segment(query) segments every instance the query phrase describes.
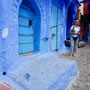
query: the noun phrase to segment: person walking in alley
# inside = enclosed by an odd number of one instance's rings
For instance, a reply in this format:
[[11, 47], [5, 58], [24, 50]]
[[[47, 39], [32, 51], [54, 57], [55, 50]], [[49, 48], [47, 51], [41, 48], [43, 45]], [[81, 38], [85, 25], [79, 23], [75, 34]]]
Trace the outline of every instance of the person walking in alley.
[[70, 36], [71, 46], [70, 53], [70, 57], [75, 56], [76, 48], [77, 50], [79, 36], [80, 32], [80, 28], [79, 24], [80, 26], [79, 20], [76, 20], [74, 25], [71, 26], [70, 31]]

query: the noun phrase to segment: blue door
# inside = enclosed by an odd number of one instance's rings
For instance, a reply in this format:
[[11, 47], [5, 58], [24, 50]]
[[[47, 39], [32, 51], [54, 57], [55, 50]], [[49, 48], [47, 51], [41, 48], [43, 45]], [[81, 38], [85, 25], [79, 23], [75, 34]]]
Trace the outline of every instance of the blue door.
[[57, 50], [61, 49], [60, 48], [60, 33], [61, 21], [61, 9], [58, 8], [58, 12], [57, 23], [58, 21], [57, 26]]
[[61, 18], [61, 9], [56, 6], [52, 4], [52, 19], [51, 32], [51, 50], [56, 51], [58, 51], [60, 48], [60, 32]]
[[29, 52], [34, 52], [34, 34], [35, 20], [35, 13], [34, 12], [29, 6], [22, 4], [20, 7], [19, 11], [18, 22], [18, 33], [19, 39], [18, 37], [19, 51], [19, 55], [22, 54], [31, 53]]

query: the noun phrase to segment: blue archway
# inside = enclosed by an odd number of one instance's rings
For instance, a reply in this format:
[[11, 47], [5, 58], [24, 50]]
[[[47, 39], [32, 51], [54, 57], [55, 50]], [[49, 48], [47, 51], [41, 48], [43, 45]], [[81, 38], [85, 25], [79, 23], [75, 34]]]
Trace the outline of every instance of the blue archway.
[[[39, 52], [40, 50], [40, 39], [41, 25], [41, 16], [40, 11], [37, 5], [36, 6], [36, 2], [33, 0], [24, 0], [20, 3], [19, 10], [19, 15], [20, 13], [18, 22], [19, 26], [19, 30], [18, 28], [19, 32], [19, 42], [18, 40], [19, 44], [18, 42], [19, 46], [19, 54], [22, 54], [34, 52]], [[20, 21], [21, 19], [22, 17], [22, 21]], [[29, 24], [31, 23], [32, 25]]]

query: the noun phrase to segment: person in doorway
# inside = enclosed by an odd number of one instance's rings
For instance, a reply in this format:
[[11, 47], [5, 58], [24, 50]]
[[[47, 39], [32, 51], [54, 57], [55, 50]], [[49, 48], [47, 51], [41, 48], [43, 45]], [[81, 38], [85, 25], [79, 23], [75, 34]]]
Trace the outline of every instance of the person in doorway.
[[70, 57], [75, 56], [75, 53], [78, 46], [78, 42], [80, 31], [80, 25], [79, 27], [80, 23], [79, 20], [76, 20], [74, 25], [71, 26], [70, 31], [70, 38], [71, 44]]

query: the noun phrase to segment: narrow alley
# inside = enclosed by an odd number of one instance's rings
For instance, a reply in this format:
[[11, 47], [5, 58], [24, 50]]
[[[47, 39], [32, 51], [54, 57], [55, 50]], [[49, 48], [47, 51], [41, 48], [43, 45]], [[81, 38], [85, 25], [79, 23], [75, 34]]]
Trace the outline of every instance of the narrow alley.
[[[90, 90], [90, 55], [90, 42], [90, 0], [1, 0], [0, 3], [0, 57], [0, 90], [69, 90]], [[78, 44], [82, 46], [86, 43], [85, 47], [84, 47], [78, 49], [75, 57], [73, 57], [75, 54]]]
[[68, 61], [68, 59], [71, 60], [76, 60], [78, 64], [79, 74], [79, 76], [77, 80], [73, 85], [70, 90], [90, 90], [90, 43], [87, 43], [85, 47], [80, 48], [77, 50], [76, 57], [74, 57], [70, 58], [68, 55], [68, 53], [60, 55], [60, 57], [65, 58], [67, 58]]

